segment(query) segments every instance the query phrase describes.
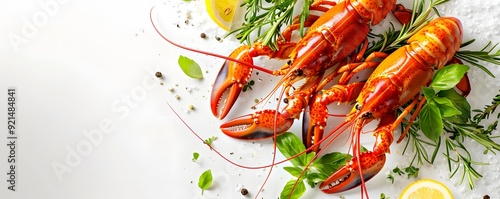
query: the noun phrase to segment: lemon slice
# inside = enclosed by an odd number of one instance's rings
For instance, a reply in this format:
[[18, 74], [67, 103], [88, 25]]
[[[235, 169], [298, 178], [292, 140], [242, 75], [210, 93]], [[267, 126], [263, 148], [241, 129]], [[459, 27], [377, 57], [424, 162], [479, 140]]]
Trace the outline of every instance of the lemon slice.
[[205, 3], [207, 11], [212, 20], [219, 26], [225, 30], [228, 31], [230, 30], [235, 12], [237, 8], [239, 1], [240, 0], [205, 0]]
[[434, 199], [454, 199], [450, 191], [443, 183], [430, 179], [422, 179], [411, 183], [404, 189], [399, 198], [400, 199], [421, 199], [425, 198]]

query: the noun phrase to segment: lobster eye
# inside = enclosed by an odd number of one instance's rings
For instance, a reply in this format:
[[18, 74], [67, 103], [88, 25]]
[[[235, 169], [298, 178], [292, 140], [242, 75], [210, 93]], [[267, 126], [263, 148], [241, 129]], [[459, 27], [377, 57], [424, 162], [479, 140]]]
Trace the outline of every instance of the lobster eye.
[[355, 105], [355, 109], [359, 111], [360, 109], [361, 111], [362, 106], [360, 104], [356, 103]]
[[292, 65], [292, 61], [290, 60], [288, 60], [287, 63], [287, 65], [290, 65], [288, 66]]
[[363, 114], [362, 117], [365, 118], [371, 118], [372, 117], [372, 113], [371, 112], [367, 112]]
[[283, 101], [284, 103], [288, 104], [289, 100], [288, 98], [284, 98]]
[[295, 72], [297, 76], [302, 76], [303, 75], [303, 71], [301, 70], [296, 70]]

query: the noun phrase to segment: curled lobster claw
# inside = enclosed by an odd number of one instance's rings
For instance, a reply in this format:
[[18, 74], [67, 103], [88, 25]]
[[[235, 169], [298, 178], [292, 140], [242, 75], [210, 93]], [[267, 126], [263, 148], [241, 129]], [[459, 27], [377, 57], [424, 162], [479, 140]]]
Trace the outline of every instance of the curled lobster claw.
[[275, 132], [278, 135], [283, 133], [291, 127], [294, 121], [294, 118], [287, 118], [283, 117], [280, 113], [274, 110], [264, 110], [255, 112], [257, 113], [241, 116], [230, 121], [226, 122], [220, 126], [222, 132], [231, 137], [239, 139], [262, 139], [266, 138], [273, 137]]
[[323, 182], [320, 186], [321, 191], [328, 193], [336, 193], [346, 191], [353, 188], [357, 187], [362, 184], [363, 180], [365, 182], [369, 180], [377, 174], [383, 167], [385, 163], [386, 158], [385, 154], [377, 154], [373, 152], [365, 152], [360, 155], [360, 162], [362, 171], [358, 171], [358, 161], [356, 156], [350, 161], [348, 165], [343, 166]]
[[[213, 85], [211, 96], [211, 108], [213, 115], [221, 119], [222, 119], [226, 116], [237, 99], [237, 98], [250, 77], [252, 72], [252, 67], [238, 63], [228, 60], [226, 60], [221, 68]], [[253, 64], [252, 58], [249, 54], [250, 46], [241, 46], [232, 52], [229, 57], [233, 58], [245, 63]], [[227, 95], [225, 101], [221, 105], [221, 100], [226, 93]]]

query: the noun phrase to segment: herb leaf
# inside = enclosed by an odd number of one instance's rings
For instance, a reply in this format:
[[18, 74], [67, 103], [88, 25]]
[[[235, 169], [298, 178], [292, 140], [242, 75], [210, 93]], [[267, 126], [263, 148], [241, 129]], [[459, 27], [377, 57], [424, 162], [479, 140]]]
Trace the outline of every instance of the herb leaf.
[[[338, 169], [346, 164], [346, 161], [350, 159], [351, 157], [350, 155], [346, 156], [347, 155], [339, 152], [332, 152], [334, 153], [329, 153], [322, 156], [314, 161], [311, 166], [313, 167], [321, 173], [327, 176], [331, 175], [334, 171], [338, 170]], [[327, 178], [323, 179], [324, 180]]]
[[[280, 198], [286, 199], [284, 198], [296, 199], [300, 198], [304, 193], [306, 189], [305, 185], [303, 181], [298, 181], [294, 179], [288, 181], [285, 186], [280, 195]], [[295, 188], [294, 186], [295, 184]], [[293, 193], [292, 191], [293, 189]], [[291, 197], [290, 195], [291, 193]]]
[[181, 55], [180, 55], [178, 59], [178, 63], [183, 72], [188, 76], [195, 79], [199, 79], [203, 78], [203, 75], [200, 67], [198, 63], [197, 63], [193, 60], [185, 56]]
[[197, 161], [197, 160], [199, 157], [199, 153], [195, 152], [194, 151], [192, 160], [193, 162]]
[[447, 98], [443, 97], [436, 97], [432, 99], [436, 102], [436, 103], [441, 113], [442, 117], [450, 117], [461, 114], [462, 112], [456, 108], [452, 102], [452, 101]]
[[436, 104], [432, 101], [431, 101], [427, 103], [422, 108], [419, 114], [419, 117], [421, 121], [420, 123], [420, 127], [422, 131], [426, 137], [433, 141], [437, 141], [439, 137], [442, 133], [443, 128], [443, 124], [441, 114], [439, 109]]
[[212, 144], [214, 140], [216, 140], [217, 137], [215, 136], [211, 136], [213, 137], [208, 138], [205, 140], [204, 141], [205, 144], [210, 145]]
[[[285, 133], [277, 137], [276, 142], [277, 147], [282, 154], [287, 158], [289, 158], [305, 150], [305, 147], [300, 139], [294, 134], [290, 132], [285, 132]], [[308, 162], [307, 158], [308, 159], [306, 154], [305, 153], [289, 161], [296, 167], [302, 166], [306, 166]]]
[[210, 168], [209, 170], [207, 170], [200, 175], [198, 185], [199, 188], [202, 189], [202, 196], [205, 189], [206, 190], [211, 186], [213, 178], [212, 175]]
[[453, 64], [446, 66], [436, 72], [434, 76], [433, 80], [430, 86], [436, 91], [447, 90], [452, 88], [461, 80], [465, 73], [469, 70], [469, 66], [458, 64]]

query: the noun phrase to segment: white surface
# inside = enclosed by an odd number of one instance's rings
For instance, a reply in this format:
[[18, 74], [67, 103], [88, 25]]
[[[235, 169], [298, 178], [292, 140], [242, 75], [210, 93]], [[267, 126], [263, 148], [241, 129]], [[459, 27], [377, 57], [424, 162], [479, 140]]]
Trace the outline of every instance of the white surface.
[[[214, 40], [215, 36], [223, 37], [225, 32], [210, 21], [204, 10], [204, 1], [135, 1], [78, 1], [34, 0], [21, 2], [5, 1], [0, 2], [0, 114], [0, 144], [7, 143], [6, 122], [7, 87], [15, 87], [17, 91], [17, 177], [16, 192], [7, 190], [7, 175], [0, 174], [0, 198], [253, 198], [268, 173], [268, 169], [247, 170], [233, 166], [211, 151], [186, 128], [168, 107], [165, 101], [170, 102], [187, 122], [204, 138], [218, 136], [213, 145], [229, 158], [241, 164], [253, 166], [266, 165], [271, 162], [272, 154], [271, 141], [243, 142], [226, 137], [217, 128], [221, 123], [209, 113], [209, 90], [222, 60], [178, 49], [162, 40], [154, 31], [149, 21], [149, 9], [156, 4], [155, 20], [164, 34], [185, 45], [226, 55], [239, 44], [232, 39]], [[464, 40], [476, 38], [474, 49], [479, 49], [489, 41], [499, 42], [500, 3], [494, 0], [482, 1], [455, 0], [439, 7], [443, 15], [458, 17], [462, 20], [465, 34]], [[447, 184], [457, 198], [480, 198], [487, 193], [494, 198], [499, 196], [499, 156], [482, 155], [483, 148], [475, 147], [475, 143], [467, 141], [469, 147], [474, 148], [473, 156], [478, 161], [491, 162], [490, 166], [477, 167], [485, 177], [476, 181], [477, 189], [469, 190], [466, 184], [458, 185], [458, 178], [448, 179], [449, 174], [443, 157], [434, 164], [421, 166], [420, 177], [432, 177]], [[394, 199], [410, 181], [401, 176], [393, 185], [385, 180], [387, 172], [396, 166], [407, 166], [411, 157], [401, 155], [402, 145], [394, 145], [388, 161], [383, 171], [368, 183], [371, 198], [378, 198], [381, 192]], [[470, 73], [473, 89], [469, 99], [474, 108], [483, 108], [500, 88], [499, 82], [474, 67]], [[273, 169], [271, 176], [259, 198], [277, 198], [283, 186], [292, 177], [279, 166]], [[182, 74], [177, 64], [179, 53], [195, 59], [206, 72], [204, 80], [192, 80]], [[228, 114], [228, 119], [252, 111], [249, 107], [255, 98], [264, 97], [266, 90], [259, 88], [259, 81], [253, 91], [244, 93], [247, 100], [238, 100], [237, 109]], [[332, 196], [310, 187], [303, 198], [359, 198], [359, 189]], [[214, 185], [202, 195], [197, 185], [198, 175], [210, 168], [214, 175]], [[7, 171], [7, 145], [0, 146], [0, 171]], [[11, 43], [12, 34], [26, 39], [17, 45]], [[250, 195], [245, 197], [238, 192], [242, 186], [250, 190]], [[498, 66], [486, 65], [496, 76], [500, 76]], [[57, 174], [53, 165], [68, 168], [65, 172]], [[165, 77], [159, 80], [153, 76], [156, 71], [162, 71]], [[201, 154], [197, 162], [191, 161], [193, 151]], [[173, 4], [175, 12], [166, 12], [168, 8], [163, 4]], [[195, 111], [186, 111], [189, 104], [195, 105]], [[204, 31], [208, 38], [203, 40], [198, 36]], [[188, 24], [184, 23], [188, 12], [190, 16]], [[179, 95], [182, 99], [176, 100], [174, 95]], [[269, 61], [262, 65], [273, 65]], [[174, 88], [174, 93], [167, 89]]]

